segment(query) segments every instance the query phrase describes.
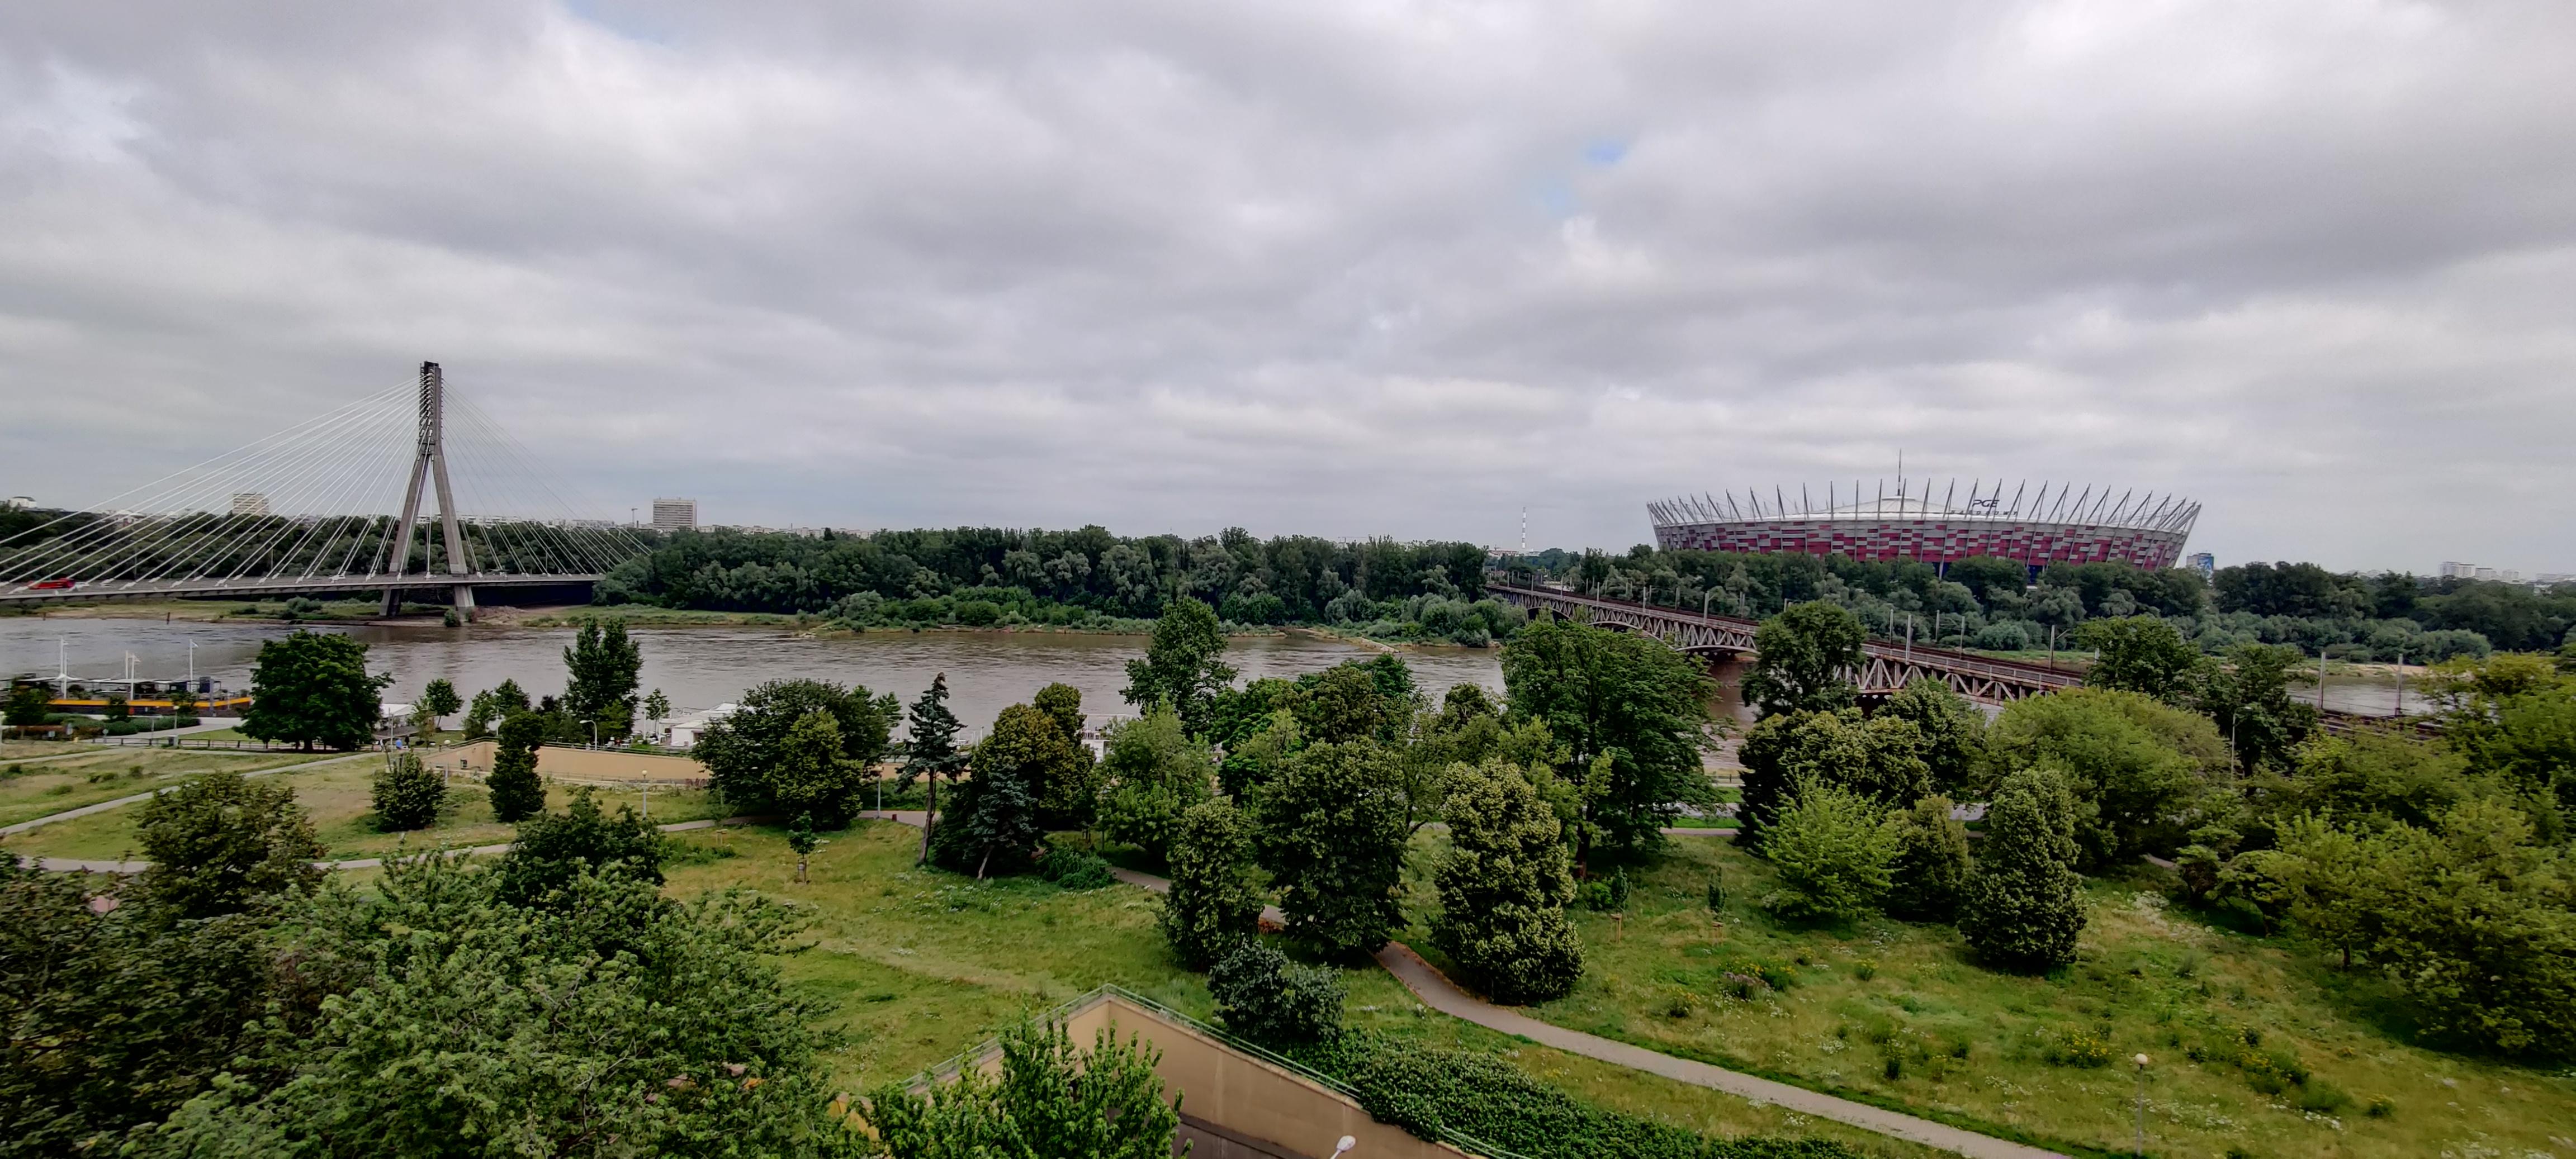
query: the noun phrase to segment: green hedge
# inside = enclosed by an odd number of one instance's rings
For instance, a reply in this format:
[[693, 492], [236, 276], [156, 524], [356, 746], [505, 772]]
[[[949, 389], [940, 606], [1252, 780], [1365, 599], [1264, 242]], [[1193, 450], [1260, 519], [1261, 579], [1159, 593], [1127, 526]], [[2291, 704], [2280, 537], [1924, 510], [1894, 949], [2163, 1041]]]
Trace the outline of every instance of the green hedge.
[[1713, 1139], [1661, 1122], [1601, 1108], [1568, 1095], [1487, 1054], [1401, 1044], [1373, 1034], [1349, 1031], [1330, 1043], [1297, 1051], [1297, 1059], [1353, 1087], [1362, 1106], [1374, 1117], [1426, 1139], [1436, 1139], [1444, 1128], [1532, 1159], [1861, 1159], [1862, 1153], [1836, 1141], [1762, 1137]]

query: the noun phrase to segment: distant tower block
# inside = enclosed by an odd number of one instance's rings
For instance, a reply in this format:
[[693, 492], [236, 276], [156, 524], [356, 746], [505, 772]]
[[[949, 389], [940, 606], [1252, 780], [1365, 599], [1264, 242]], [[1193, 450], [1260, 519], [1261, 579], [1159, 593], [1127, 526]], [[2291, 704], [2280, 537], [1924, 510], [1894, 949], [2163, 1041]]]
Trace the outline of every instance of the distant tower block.
[[656, 498], [652, 504], [652, 525], [655, 531], [665, 533], [697, 529], [697, 501], [690, 498]]
[[230, 515], [237, 516], [265, 517], [272, 514], [267, 494], [257, 492], [236, 492], [230, 496]]
[[[444, 452], [443, 405], [443, 374], [437, 362], [422, 362], [419, 372], [419, 423], [416, 453], [385, 574], [396, 578], [406, 573], [413, 543], [413, 536], [425, 484], [434, 483], [445, 547], [444, 572], [459, 579], [452, 587], [453, 603], [459, 615], [470, 618], [474, 610], [473, 587], [461, 579], [468, 574], [467, 557]], [[384, 598], [384, 615], [391, 616], [400, 610], [400, 588], [388, 585]], [[424, 572], [433, 572], [431, 544], [421, 544]]]

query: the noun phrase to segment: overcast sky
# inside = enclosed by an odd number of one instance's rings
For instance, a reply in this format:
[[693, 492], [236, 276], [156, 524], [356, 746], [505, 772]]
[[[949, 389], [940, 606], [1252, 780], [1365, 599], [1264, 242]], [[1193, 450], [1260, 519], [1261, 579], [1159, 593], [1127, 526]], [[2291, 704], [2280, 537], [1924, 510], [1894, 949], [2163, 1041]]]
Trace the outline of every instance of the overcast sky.
[[1534, 545], [1622, 547], [1649, 537], [1643, 503], [1678, 492], [1894, 476], [2069, 478], [2203, 499], [2193, 551], [2428, 571], [2443, 559], [2576, 572], [2576, 5], [2562, 0], [2108, 0], [2100, 3], [1280, 2], [167, 4], [21, 1], [0, 12], [0, 492], [81, 504], [409, 378], [424, 357], [610, 515], [661, 494], [696, 495], [711, 522], [1048, 526], [1516, 540], [1523, 506]]

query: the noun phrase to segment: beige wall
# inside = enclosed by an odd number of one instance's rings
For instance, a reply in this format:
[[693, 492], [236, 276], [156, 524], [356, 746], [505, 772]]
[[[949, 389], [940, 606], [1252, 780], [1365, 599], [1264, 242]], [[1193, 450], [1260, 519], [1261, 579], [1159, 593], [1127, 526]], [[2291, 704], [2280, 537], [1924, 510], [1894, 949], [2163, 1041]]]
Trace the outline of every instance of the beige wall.
[[[1108, 993], [1066, 1019], [1067, 1033], [1078, 1047], [1088, 1048], [1099, 1030], [1107, 1027], [1120, 1038], [1139, 1037], [1162, 1052], [1156, 1069], [1170, 1094], [1179, 1094], [1183, 1113], [1250, 1138], [1276, 1144], [1293, 1154], [1329, 1159], [1339, 1138], [1348, 1134], [1358, 1142], [1349, 1159], [1456, 1159], [1464, 1153], [1450, 1146], [1420, 1140], [1395, 1126], [1379, 1123], [1348, 1098], [1280, 1067], [1236, 1051], [1192, 1027]], [[999, 1065], [998, 1049], [978, 1059], [977, 1064], [991, 1070]]]
[[[594, 750], [542, 746], [536, 750], [540, 775], [573, 782], [594, 781], [632, 782], [646, 780], [661, 783], [702, 780], [708, 775], [704, 766], [690, 758], [609, 750]], [[429, 754], [425, 758], [430, 768], [467, 768], [478, 774], [490, 771], [497, 748], [496, 742], [486, 740]]]

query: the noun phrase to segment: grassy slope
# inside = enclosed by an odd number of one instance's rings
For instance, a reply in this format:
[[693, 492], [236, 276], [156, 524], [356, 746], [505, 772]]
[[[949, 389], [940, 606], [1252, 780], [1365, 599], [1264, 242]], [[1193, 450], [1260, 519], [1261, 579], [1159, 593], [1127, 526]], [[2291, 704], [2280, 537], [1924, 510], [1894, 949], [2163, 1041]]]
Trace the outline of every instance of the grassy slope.
[[[2151, 1151], [2214, 1156], [2235, 1145], [2256, 1156], [2388, 1156], [2569, 1153], [2576, 1116], [2576, 1079], [2410, 1046], [2385, 991], [2369, 978], [2339, 974], [2293, 946], [2214, 929], [2163, 907], [2160, 894], [2121, 884], [2096, 883], [2079, 964], [2050, 978], [2001, 976], [1971, 964], [1954, 930], [1875, 919], [1844, 929], [1783, 929], [1746, 903], [1771, 886], [1768, 870], [1724, 839], [1682, 838], [1642, 873], [1619, 941], [1606, 914], [1578, 913], [1588, 971], [1574, 994], [1532, 1012], [1557, 1024], [1906, 1107], [2106, 1149], [2127, 1148], [2134, 1129], [2134, 1053], [2151, 1055], [2148, 1125]], [[2290, 1050], [2315, 1076], [2275, 1097], [2259, 1093], [2237, 1062], [2237, 1028], [2258, 1029], [2263, 1050]], [[1724, 975], [1755, 963], [1787, 970], [1795, 981], [1785, 992], [1748, 1001], [1727, 997]], [[2096, 1069], [2048, 1063], [2051, 1040], [2084, 1031], [2106, 1043], [2113, 1064]], [[1721, 872], [1734, 899], [1721, 937], [1703, 904], [1706, 880]], [[2301, 1109], [2327, 1088], [2350, 1095], [2343, 1106]], [[2365, 1114], [2374, 1095], [2392, 1104], [2386, 1118]], [[1418, 925], [1409, 940], [1437, 961]], [[1901, 1058], [1902, 1077], [1887, 1077], [1889, 1056]]]
[[[834, 1057], [843, 1084], [854, 1089], [901, 1077], [979, 1044], [1010, 1018], [1056, 1005], [1104, 982], [1115, 982], [1203, 1018], [1212, 1012], [1203, 977], [1185, 972], [1170, 960], [1154, 922], [1158, 901], [1127, 885], [1073, 894], [1027, 878], [978, 884], [961, 876], [912, 868], [918, 831], [885, 823], [865, 823], [833, 838], [815, 857], [810, 884], [793, 883], [794, 858], [775, 829], [732, 829], [683, 835], [702, 860], [670, 871], [673, 894], [740, 885], [812, 906], [811, 948], [785, 962], [796, 986], [830, 1005], [829, 1022], [849, 1033], [849, 1044]], [[1371, 966], [1349, 973], [1351, 1022], [1407, 1038], [1502, 1053], [1517, 1066], [1601, 1103], [1717, 1134], [1806, 1134], [1841, 1139], [1883, 1156], [1923, 1156], [1927, 1150], [1520, 1042], [1421, 1010], [1393, 979]]]
[[[355, 857], [379, 854], [405, 847], [473, 846], [510, 841], [513, 827], [492, 820], [486, 795], [478, 784], [461, 782], [451, 791], [449, 809], [432, 829], [405, 834], [381, 833], [374, 826], [369, 789], [380, 762], [370, 757], [279, 776], [296, 789], [298, 801], [308, 810], [330, 857]], [[133, 830], [139, 810], [130, 807], [53, 824], [12, 839], [8, 847], [21, 854], [102, 860], [119, 858], [135, 849]], [[651, 817], [660, 824], [721, 815], [722, 809], [703, 791], [656, 790], [651, 799]], [[613, 812], [620, 804], [641, 805], [637, 791], [599, 789], [601, 806]], [[549, 790], [549, 807], [560, 811], [569, 800], [569, 789], [556, 785]], [[275, 766], [281, 754], [271, 754], [265, 765]], [[179, 750], [165, 755], [208, 756]], [[45, 813], [72, 806], [59, 803]], [[150, 783], [122, 791], [139, 792]]]
[[[20, 776], [0, 780], [0, 824], [11, 824], [133, 794], [151, 791], [210, 770], [250, 771], [298, 763], [319, 757], [292, 753], [235, 753], [139, 748], [91, 748], [84, 755], [27, 766]], [[23, 853], [44, 830], [11, 838], [10, 847]]]

